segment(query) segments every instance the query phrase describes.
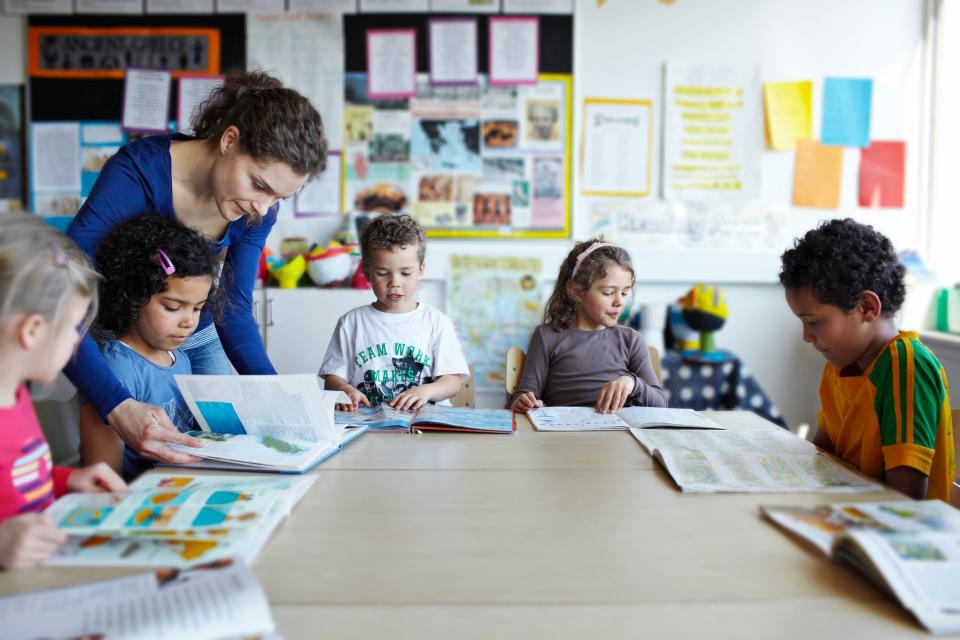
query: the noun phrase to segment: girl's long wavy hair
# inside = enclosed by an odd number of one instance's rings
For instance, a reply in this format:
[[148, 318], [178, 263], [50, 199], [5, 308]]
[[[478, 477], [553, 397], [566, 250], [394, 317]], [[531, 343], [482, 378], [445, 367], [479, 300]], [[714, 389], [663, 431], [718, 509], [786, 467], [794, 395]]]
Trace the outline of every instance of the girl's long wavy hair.
[[631, 273], [631, 287], [635, 281], [635, 273], [629, 253], [624, 249], [615, 245], [605, 246], [594, 250], [582, 260], [574, 276], [573, 272], [578, 256], [595, 243], [604, 242], [600, 237], [586, 241], [577, 243], [567, 256], [561, 266], [554, 290], [546, 306], [543, 322], [557, 331], [575, 326], [578, 303], [571, 294], [572, 289], [582, 293], [587, 291], [595, 281], [606, 276], [609, 265], [614, 264]]

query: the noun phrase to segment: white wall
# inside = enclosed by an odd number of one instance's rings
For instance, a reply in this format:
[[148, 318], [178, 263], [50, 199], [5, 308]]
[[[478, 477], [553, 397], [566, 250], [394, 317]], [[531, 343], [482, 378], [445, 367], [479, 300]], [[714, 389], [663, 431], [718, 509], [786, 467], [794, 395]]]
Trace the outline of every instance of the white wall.
[[25, 80], [25, 17], [17, 15], [0, 15], [0, 84], [23, 84]]

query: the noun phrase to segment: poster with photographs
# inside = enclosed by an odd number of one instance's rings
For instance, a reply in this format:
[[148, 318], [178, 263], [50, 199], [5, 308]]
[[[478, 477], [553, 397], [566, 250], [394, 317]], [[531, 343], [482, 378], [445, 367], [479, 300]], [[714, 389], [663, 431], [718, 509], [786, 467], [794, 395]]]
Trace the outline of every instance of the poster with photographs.
[[362, 215], [386, 212], [406, 212], [418, 220], [432, 237], [561, 238], [570, 236], [570, 75], [542, 75], [537, 86], [490, 86], [482, 75], [474, 85], [452, 86], [431, 86], [426, 74], [418, 74], [416, 96], [375, 101], [367, 96], [366, 74], [349, 72], [345, 77], [345, 106], [343, 116], [343, 209]]
[[21, 138], [22, 128], [21, 85], [0, 85], [0, 212], [21, 208], [23, 204], [23, 155]]

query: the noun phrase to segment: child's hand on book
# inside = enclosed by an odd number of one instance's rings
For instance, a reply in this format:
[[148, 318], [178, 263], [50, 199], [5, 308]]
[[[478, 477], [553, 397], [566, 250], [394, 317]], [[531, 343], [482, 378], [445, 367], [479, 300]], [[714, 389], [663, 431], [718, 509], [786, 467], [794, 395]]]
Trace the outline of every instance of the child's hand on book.
[[396, 396], [386, 404], [397, 410], [414, 410], [418, 409], [428, 402], [431, 398], [431, 393], [430, 384], [426, 384], [410, 388]]
[[30, 513], [6, 519], [0, 526], [0, 567], [9, 570], [24, 569], [38, 565], [50, 557], [67, 538], [67, 534], [60, 530], [46, 515], [39, 513]]
[[536, 408], [540, 408], [544, 406], [543, 402], [535, 396], [533, 392], [525, 392], [520, 394], [513, 403], [511, 408], [514, 412], [521, 413], [525, 413]]
[[351, 386], [349, 389], [342, 389], [343, 393], [351, 400], [351, 404], [337, 403], [336, 408], [343, 411], [357, 411], [360, 406], [370, 407], [371, 405], [369, 399], [360, 391], [356, 388]]
[[102, 461], [87, 467], [79, 469], [70, 474], [67, 483], [67, 489], [72, 492], [126, 492], [128, 487], [121, 477], [108, 465]]
[[635, 386], [635, 379], [631, 376], [623, 375], [609, 382], [602, 387], [598, 395], [596, 406], [597, 413], [614, 413], [622, 409], [633, 391]]

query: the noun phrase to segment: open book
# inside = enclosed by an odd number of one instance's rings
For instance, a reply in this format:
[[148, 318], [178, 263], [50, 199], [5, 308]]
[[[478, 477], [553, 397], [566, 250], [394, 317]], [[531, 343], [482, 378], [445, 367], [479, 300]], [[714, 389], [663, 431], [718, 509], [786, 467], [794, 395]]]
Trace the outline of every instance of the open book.
[[193, 466], [206, 468], [259, 470], [298, 473], [308, 470], [333, 454], [362, 433], [364, 429], [346, 429], [334, 422], [335, 403], [349, 401], [343, 392], [323, 391], [319, 378], [312, 374], [292, 375], [239, 376], [177, 375], [176, 381], [184, 399], [202, 430], [188, 434], [204, 440], [204, 447], [199, 449], [182, 445], [167, 445], [176, 450], [212, 461]]
[[266, 597], [255, 577], [242, 563], [226, 560], [186, 570], [166, 569], [63, 588], [16, 594], [0, 598], [0, 618], [4, 621], [3, 637], [9, 640], [23, 640], [39, 638], [136, 638], [143, 640], [169, 638], [189, 638], [201, 640], [229, 637], [255, 637], [273, 632], [275, 627]]
[[482, 433], [513, 433], [515, 429], [512, 413], [506, 410], [469, 408], [438, 405], [426, 405], [415, 411], [400, 411], [383, 404], [372, 408], [362, 407], [355, 411], [336, 411], [335, 420], [339, 426], [353, 426], [377, 429], [432, 430], [455, 431]]
[[273, 531], [314, 482], [315, 477], [209, 476], [147, 474], [131, 484], [129, 493], [72, 493], [58, 499], [45, 512], [70, 538], [46, 564], [61, 565], [186, 566], [236, 557], [252, 562]]
[[782, 429], [769, 429], [745, 431], [655, 430], [631, 428], [630, 432], [653, 457], [660, 462], [683, 491], [704, 492], [791, 492], [830, 491], [843, 492], [882, 491], [881, 485], [845, 467], [830, 456], [817, 450], [814, 445]]
[[626, 407], [614, 414], [599, 413], [592, 407], [543, 407], [527, 412], [528, 417], [537, 431], [625, 430], [632, 427], [639, 428], [682, 428], [723, 430], [720, 425], [691, 409], [680, 409], [645, 407]]
[[802, 507], [761, 506], [761, 512], [780, 527], [809, 543], [825, 555], [852, 565], [876, 584], [899, 600], [929, 630], [935, 633], [960, 633], [960, 512], [939, 500], [911, 501], [854, 503]]

